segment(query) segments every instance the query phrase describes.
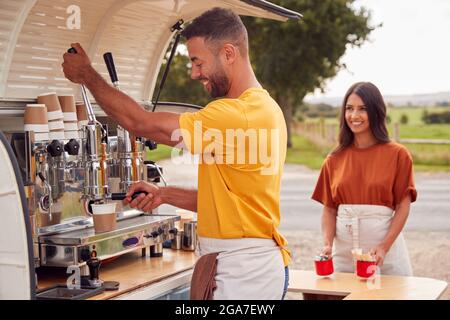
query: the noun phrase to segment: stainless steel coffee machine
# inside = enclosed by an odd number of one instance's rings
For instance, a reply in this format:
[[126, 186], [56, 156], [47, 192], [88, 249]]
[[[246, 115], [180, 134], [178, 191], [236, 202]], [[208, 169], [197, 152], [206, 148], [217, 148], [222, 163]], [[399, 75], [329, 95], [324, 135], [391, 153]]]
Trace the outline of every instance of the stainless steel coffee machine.
[[[35, 141], [33, 131], [12, 134], [11, 143], [18, 159], [24, 159], [23, 176], [33, 234], [35, 267], [46, 266], [62, 267], [77, 266], [82, 268], [82, 274], [88, 273], [86, 265], [94, 249], [98, 258], [102, 260], [120, 255], [133, 250], [142, 249], [143, 256], [146, 256], [146, 248], [154, 249], [166, 240], [172, 239], [175, 222], [180, 218], [176, 215], [159, 215], [154, 212], [144, 212], [121, 205], [128, 188], [134, 181], [143, 180], [156, 183], [163, 179], [162, 168], [151, 161], [145, 159], [145, 148], [155, 149], [157, 144], [140, 137], [135, 137], [121, 127], [117, 127], [117, 136], [109, 135], [110, 128], [97, 120], [83, 85], [81, 89], [89, 120], [87, 125], [83, 125], [79, 131], [79, 139], [43, 141]], [[103, 233], [95, 233], [90, 205], [95, 202], [108, 202], [118, 201], [117, 229]], [[113, 82], [118, 87], [112, 56], [108, 53], [105, 57]]]

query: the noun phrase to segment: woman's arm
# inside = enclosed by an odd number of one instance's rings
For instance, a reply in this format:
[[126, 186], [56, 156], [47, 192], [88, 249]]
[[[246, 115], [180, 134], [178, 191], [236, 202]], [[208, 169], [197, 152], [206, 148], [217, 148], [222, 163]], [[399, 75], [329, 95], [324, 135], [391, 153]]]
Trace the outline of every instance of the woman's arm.
[[322, 215], [322, 232], [324, 244], [324, 247], [321, 254], [327, 255], [331, 255], [332, 251], [332, 247], [334, 239], [336, 232], [336, 223], [337, 209], [325, 206], [324, 205]]
[[382, 242], [374, 249], [370, 252], [376, 257], [377, 265], [382, 266], [385, 256], [400, 233], [403, 229], [406, 223], [409, 214], [410, 208], [411, 198], [409, 194], [395, 207], [395, 214], [388, 232]]

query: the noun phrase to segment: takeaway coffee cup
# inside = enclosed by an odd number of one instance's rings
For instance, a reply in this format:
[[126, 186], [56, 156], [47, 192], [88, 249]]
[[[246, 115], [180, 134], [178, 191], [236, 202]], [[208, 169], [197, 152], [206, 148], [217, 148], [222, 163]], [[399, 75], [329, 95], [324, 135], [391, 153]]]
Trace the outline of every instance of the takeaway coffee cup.
[[47, 114], [47, 110], [45, 104], [27, 104], [25, 109], [24, 116], [24, 131], [33, 131], [34, 133], [35, 141], [43, 141], [49, 139], [49, 130]]
[[59, 95], [58, 98], [61, 108], [62, 112], [65, 113], [75, 113], [75, 117], [74, 119], [70, 119], [70, 121], [76, 121], [76, 109], [75, 100], [73, 95]]
[[117, 225], [116, 218], [116, 203], [112, 202], [111, 203], [101, 204], [91, 204], [93, 216], [94, 228], [96, 233], [100, 233], [115, 230]]
[[63, 96], [57, 96], [60, 103], [63, 114], [64, 126], [64, 131], [65, 139], [79, 139], [78, 126], [78, 122], [77, 117], [75, 100], [73, 95], [65, 95]]
[[51, 93], [46, 93], [42, 94], [37, 97], [37, 100], [39, 104], [45, 104], [47, 108], [48, 116], [48, 120], [57, 120], [63, 119], [63, 116], [60, 103], [59, 102], [58, 98], [55, 92], [49, 92]]
[[27, 104], [24, 113], [24, 124], [27, 125], [47, 125], [47, 133], [48, 131], [48, 124], [47, 109], [45, 105], [46, 104]]
[[89, 120], [85, 104], [82, 102], [76, 102], [76, 112], [78, 124], [79, 129], [81, 129], [83, 125], [87, 125]]
[[77, 121], [78, 121], [77, 117], [75, 100], [73, 96], [74, 95], [69, 95], [65, 96], [58, 96], [58, 97], [61, 107], [63, 115], [63, 118], [65, 127], [67, 123], [72, 124], [68, 129], [71, 130], [77, 130]]
[[37, 99], [39, 103], [45, 104], [47, 108], [47, 112], [49, 131], [49, 137], [52, 141], [54, 139], [61, 140], [65, 139], [64, 130], [64, 123], [63, 119], [64, 119], [60, 103], [57, 96], [55, 92], [52, 92], [39, 95]]

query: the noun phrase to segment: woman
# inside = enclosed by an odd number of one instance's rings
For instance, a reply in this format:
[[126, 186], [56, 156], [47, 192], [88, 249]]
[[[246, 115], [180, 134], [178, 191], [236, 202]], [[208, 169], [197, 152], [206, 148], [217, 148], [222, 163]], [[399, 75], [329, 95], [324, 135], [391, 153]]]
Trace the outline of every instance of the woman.
[[369, 252], [375, 259], [382, 274], [412, 276], [410, 260], [403, 236], [401, 232], [406, 222], [410, 208], [410, 203], [415, 201], [417, 196], [413, 179], [412, 159], [406, 148], [389, 140], [386, 124], [386, 107], [380, 92], [376, 86], [368, 82], [359, 82], [350, 87], [345, 96], [340, 119], [339, 145], [325, 160], [312, 198], [324, 205], [322, 216], [322, 228], [324, 243], [322, 254], [329, 255], [333, 252], [334, 267], [336, 272], [354, 272], [352, 249], [361, 248], [363, 253]]

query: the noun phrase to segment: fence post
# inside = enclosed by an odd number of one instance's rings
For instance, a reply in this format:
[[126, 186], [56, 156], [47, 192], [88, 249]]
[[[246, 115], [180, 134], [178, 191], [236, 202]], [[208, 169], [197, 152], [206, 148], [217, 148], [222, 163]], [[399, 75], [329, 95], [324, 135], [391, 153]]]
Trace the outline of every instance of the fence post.
[[394, 123], [394, 139], [397, 143], [400, 139], [400, 127], [399, 123], [395, 122], [397, 123]]
[[337, 139], [336, 138], [336, 127], [338, 127], [334, 124], [331, 124], [330, 127], [330, 133], [329, 138], [330, 136], [330, 142], [332, 143], [336, 143]]
[[319, 127], [320, 137], [321, 139], [325, 139], [325, 119], [321, 117], [319, 119]]

